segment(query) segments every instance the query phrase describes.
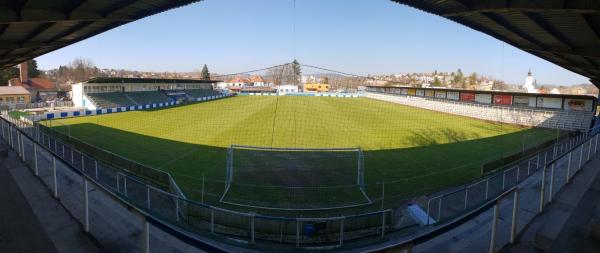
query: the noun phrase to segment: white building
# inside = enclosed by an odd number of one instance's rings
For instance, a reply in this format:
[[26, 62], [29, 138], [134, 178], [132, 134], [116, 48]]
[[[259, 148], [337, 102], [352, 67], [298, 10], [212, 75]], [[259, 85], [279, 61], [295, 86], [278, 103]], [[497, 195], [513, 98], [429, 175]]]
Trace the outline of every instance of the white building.
[[530, 69], [526, 78], [525, 83], [523, 86], [527, 93], [539, 93], [539, 91], [536, 87], [535, 89], [536, 84], [537, 84], [535, 79], [532, 75], [531, 71]]
[[[127, 94], [139, 92], [154, 92], [159, 95], [164, 93], [160, 91], [212, 90], [213, 81], [208, 80], [196, 80], [174, 79], [155, 79], [133, 78], [109, 78], [95, 78], [72, 85], [72, 99], [74, 107], [80, 107], [92, 110], [96, 109], [100, 107], [93, 97], [97, 100], [101, 97], [108, 100], [113, 99], [118, 102], [120, 100], [132, 101]], [[147, 95], [152, 96], [152, 94]]]
[[299, 89], [297, 85], [280, 85], [278, 86], [277, 87], [277, 93], [283, 95], [289, 93], [298, 93], [299, 91]]

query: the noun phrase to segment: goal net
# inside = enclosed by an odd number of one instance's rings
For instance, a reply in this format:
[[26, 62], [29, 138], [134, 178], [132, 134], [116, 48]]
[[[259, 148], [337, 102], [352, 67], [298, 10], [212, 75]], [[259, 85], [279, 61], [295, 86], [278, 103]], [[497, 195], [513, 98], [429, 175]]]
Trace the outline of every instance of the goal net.
[[295, 148], [273, 148], [232, 145], [228, 150], [227, 157], [226, 180], [226, 189], [221, 201], [227, 203], [254, 207], [278, 209], [326, 209], [360, 205], [371, 203], [365, 193], [363, 156], [360, 148], [305, 149]]

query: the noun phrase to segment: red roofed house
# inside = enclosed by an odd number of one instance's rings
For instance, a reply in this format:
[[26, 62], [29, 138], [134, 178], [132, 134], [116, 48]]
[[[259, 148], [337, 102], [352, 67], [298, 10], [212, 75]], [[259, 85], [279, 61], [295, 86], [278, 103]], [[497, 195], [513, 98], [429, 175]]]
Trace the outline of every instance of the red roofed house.
[[252, 76], [248, 79], [252, 86], [260, 86], [258, 87], [267, 86], [272, 86], [264, 80], [262, 76], [255, 75], [257, 76]]
[[27, 62], [19, 64], [20, 76], [21, 77], [17, 78], [10, 79], [8, 85], [11, 86], [20, 86], [26, 89], [30, 92], [32, 101], [35, 102], [39, 100], [47, 101], [52, 100], [57, 97], [57, 90], [54, 82], [48, 79], [44, 78], [29, 78], [27, 68]]
[[250, 85], [250, 81], [248, 79], [237, 77], [235, 77], [225, 82], [224, 85], [230, 91], [236, 93], [240, 91], [242, 87]]

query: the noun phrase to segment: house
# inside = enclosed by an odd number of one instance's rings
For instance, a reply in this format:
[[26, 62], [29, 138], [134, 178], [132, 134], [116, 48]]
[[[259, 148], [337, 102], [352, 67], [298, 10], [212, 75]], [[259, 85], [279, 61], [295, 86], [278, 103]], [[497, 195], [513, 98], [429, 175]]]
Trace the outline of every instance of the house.
[[252, 77], [248, 78], [248, 82], [253, 86], [263, 87], [268, 86], [272, 86], [271, 84], [265, 81], [263, 77], [256, 75], [258, 76], [250, 76]]
[[311, 83], [306, 83], [308, 84], [304, 84], [304, 91], [307, 92], [328, 92], [330, 87], [329, 84], [315, 83], [309, 84]]
[[8, 86], [22, 87], [29, 91], [31, 98], [27, 100], [27, 103], [31, 102], [48, 101], [55, 100], [58, 96], [58, 90], [56, 86], [53, 81], [45, 78], [31, 78], [28, 76], [27, 65], [27, 61], [19, 65], [20, 78], [13, 78], [8, 81]]
[[234, 86], [235, 87], [240, 87], [247, 86], [251, 83], [250, 82], [248, 79], [237, 77], [235, 77], [225, 82], [228, 87]]
[[289, 93], [298, 93], [299, 91], [299, 89], [297, 85], [280, 85], [275, 89], [277, 89], [277, 93], [283, 95]]
[[240, 89], [240, 93], [251, 94], [270, 94], [274, 92], [274, 88], [273, 87], [263, 86], [245, 86]]
[[0, 86], [0, 105], [8, 105], [23, 104], [31, 102], [30, 92], [22, 86]]

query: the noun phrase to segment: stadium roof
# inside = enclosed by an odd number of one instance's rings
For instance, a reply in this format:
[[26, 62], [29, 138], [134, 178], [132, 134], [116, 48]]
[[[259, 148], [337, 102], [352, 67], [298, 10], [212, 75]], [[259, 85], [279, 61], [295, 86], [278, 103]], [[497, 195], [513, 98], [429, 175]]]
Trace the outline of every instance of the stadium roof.
[[391, 0], [407, 5], [441, 16], [487, 34], [523, 50], [547, 60], [567, 69], [587, 77], [596, 85], [600, 87], [600, 1], [577, 0], [449, 0]]
[[195, 2], [200, 0], [61, 0], [5, 0], [0, 2], [0, 69], [13, 66], [25, 61], [66, 46], [119, 26], [154, 14]]
[[132, 78], [110, 77], [99, 77], [97, 78], [93, 78], [84, 82], [85, 83], [214, 83], [219, 81], [213, 80], [208, 80], [186, 79], [172, 79], [150, 78]]

